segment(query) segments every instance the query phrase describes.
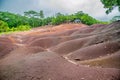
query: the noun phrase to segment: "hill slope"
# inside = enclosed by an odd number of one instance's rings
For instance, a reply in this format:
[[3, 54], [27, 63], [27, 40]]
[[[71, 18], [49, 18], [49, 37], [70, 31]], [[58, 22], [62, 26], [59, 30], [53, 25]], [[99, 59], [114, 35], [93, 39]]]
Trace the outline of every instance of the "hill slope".
[[30, 31], [23, 32], [6, 35], [0, 36], [0, 48], [0, 80], [119, 80], [120, 78], [120, 47], [120, 21], [118, 21], [107, 25], [99, 24], [89, 26], [82, 24], [63, 24], [56, 26], [53, 27], [35, 28]]

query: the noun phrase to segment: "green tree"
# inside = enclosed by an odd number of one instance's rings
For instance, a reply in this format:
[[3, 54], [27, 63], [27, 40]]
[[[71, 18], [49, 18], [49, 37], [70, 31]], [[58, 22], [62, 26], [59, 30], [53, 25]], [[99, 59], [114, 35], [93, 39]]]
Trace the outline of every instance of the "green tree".
[[120, 10], [120, 0], [101, 0], [102, 4], [103, 2], [104, 8], [108, 9], [106, 11], [107, 15], [108, 14], [116, 7], [118, 7], [119, 12]]
[[18, 15], [20, 14], [15, 14], [7, 12], [0, 12], [0, 20], [5, 21], [3, 22], [7, 22], [7, 23], [9, 27], [9, 28], [16, 27], [20, 25], [29, 25], [29, 21], [28, 23], [29, 18], [24, 16]]
[[39, 14], [40, 18], [44, 18], [44, 15], [43, 10], [40, 10]]
[[38, 13], [36, 11], [30, 10], [25, 12], [24, 11], [24, 16], [30, 17], [28, 18], [35, 17]]
[[120, 20], [120, 16], [114, 16], [111, 21], [113, 22], [114, 21]]
[[[1, 20], [7, 23], [10, 31], [15, 31], [19, 29], [21, 29], [21, 27], [19, 27], [19, 26], [23, 25], [21, 26], [26, 25], [30, 25], [31, 27], [35, 27], [47, 25], [51, 24], [53, 25], [57, 25], [59, 24], [72, 22], [76, 19], [80, 19], [82, 23], [89, 25], [95, 24], [96, 23], [100, 23], [100, 21], [99, 21], [85, 13], [81, 11], [77, 11], [79, 12], [72, 14], [68, 14], [70, 15], [66, 14], [66, 15], [61, 13], [57, 13], [56, 15], [51, 17], [47, 17], [45, 18], [42, 10], [39, 12], [35, 12], [37, 11], [29, 10], [31, 11], [24, 12], [24, 15], [26, 16], [18, 15], [20, 14], [15, 14], [7, 12], [1, 12], [0, 10], [0, 20]], [[22, 29], [23, 28], [25, 27], [22, 27]]]
[[57, 25], [63, 23], [65, 23], [67, 19], [67, 18], [64, 14], [58, 13], [55, 15], [57, 16], [52, 18], [52, 23], [53, 25]]

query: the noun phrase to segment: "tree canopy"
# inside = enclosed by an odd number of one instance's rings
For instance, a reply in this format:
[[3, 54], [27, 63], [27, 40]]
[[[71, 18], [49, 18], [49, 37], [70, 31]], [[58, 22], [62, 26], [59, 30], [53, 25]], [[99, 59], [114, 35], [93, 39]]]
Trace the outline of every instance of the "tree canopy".
[[101, 0], [102, 4], [103, 2], [104, 8], [108, 9], [106, 11], [107, 15], [108, 14], [116, 7], [118, 7], [119, 12], [120, 10], [120, 0]]
[[[22, 31], [27, 29], [28, 31], [30, 26], [30, 28], [41, 26], [48, 25], [56, 25], [64, 23], [69, 23], [73, 22], [77, 19], [78, 19], [84, 24], [90, 25], [99, 23], [103, 23], [102, 22], [96, 19], [81, 11], [76, 12], [78, 13], [71, 14], [67, 15], [69, 14], [63, 14], [59, 12], [60, 13], [56, 13], [56, 15], [49, 17], [44, 17], [44, 14], [42, 10], [38, 12], [31, 10], [29, 11], [24, 12], [24, 16], [23, 16], [19, 14], [15, 14], [8, 12], [1, 12], [0, 10], [0, 18], [1, 22], [0, 20], [1, 23], [0, 28], [3, 28], [3, 26], [6, 26], [6, 28], [4, 28], [8, 30], [9, 31], [23, 30]], [[2, 30], [1, 32], [3, 31], [5, 32], [6, 30]]]

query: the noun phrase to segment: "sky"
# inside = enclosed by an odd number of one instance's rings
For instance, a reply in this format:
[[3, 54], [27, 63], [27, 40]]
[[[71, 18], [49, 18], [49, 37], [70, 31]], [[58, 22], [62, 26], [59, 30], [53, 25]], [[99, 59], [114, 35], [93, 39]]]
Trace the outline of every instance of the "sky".
[[23, 14], [25, 11], [32, 10], [38, 11], [43, 10], [45, 15], [48, 16], [52, 16], [56, 14], [54, 13], [60, 12], [64, 14], [72, 14], [77, 12], [78, 11], [83, 11], [83, 12], [88, 14], [93, 17], [99, 20], [107, 21], [108, 20], [113, 19], [111, 18], [120, 14], [120, 11], [119, 13], [116, 7], [108, 16], [105, 12], [107, 10], [103, 8], [103, 4], [99, 1], [101, 0], [0, 0], [0, 11], [6, 11], [18, 14]]

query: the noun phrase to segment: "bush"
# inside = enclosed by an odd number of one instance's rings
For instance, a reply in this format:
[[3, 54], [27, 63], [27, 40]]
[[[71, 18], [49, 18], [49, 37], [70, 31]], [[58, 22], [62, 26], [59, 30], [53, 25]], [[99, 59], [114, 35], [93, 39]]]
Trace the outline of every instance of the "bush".
[[21, 25], [17, 27], [13, 30], [21, 31], [30, 30], [31, 27], [27, 25]]
[[0, 21], [0, 32], [5, 32], [9, 31], [9, 28], [7, 23], [1, 20]]

